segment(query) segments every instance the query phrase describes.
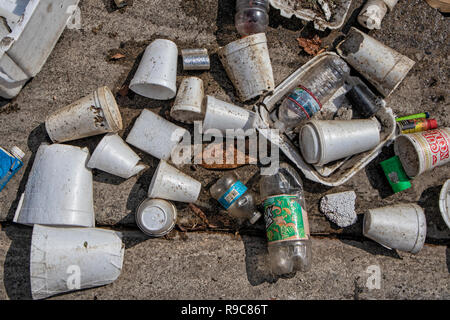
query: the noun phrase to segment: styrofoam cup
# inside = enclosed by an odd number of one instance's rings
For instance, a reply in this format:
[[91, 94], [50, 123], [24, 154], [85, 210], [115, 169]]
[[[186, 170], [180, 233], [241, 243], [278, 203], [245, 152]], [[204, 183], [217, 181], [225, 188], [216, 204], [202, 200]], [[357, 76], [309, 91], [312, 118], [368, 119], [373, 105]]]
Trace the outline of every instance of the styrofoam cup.
[[449, 153], [450, 147], [450, 128], [439, 129], [426, 131], [410, 134], [406, 134], [398, 136], [394, 143], [394, 149], [395, 153], [399, 158], [408, 176], [413, 178], [421, 174], [438, 166], [441, 166], [450, 163], [450, 157]]
[[95, 168], [126, 179], [141, 172], [147, 166], [140, 164], [138, 164], [141, 159], [123, 140], [118, 134], [107, 134], [99, 143], [93, 153], [86, 167], [93, 169]]
[[406, 76], [415, 63], [414, 61], [378, 41], [365, 33], [360, 31], [356, 28], [352, 27], [344, 40], [337, 45], [337, 51], [344, 59], [360, 73], [371, 83], [372, 83], [383, 96], [387, 97], [396, 89]]
[[186, 134], [187, 130], [178, 126], [156, 114], [144, 108], [134, 125], [126, 140], [126, 142], [144, 151], [157, 158], [166, 160], [170, 159], [172, 153], [183, 137]]
[[388, 10], [386, 3], [382, 0], [368, 0], [365, 4], [360, 13], [358, 17], [358, 22], [363, 26], [370, 30], [377, 29], [381, 29], [381, 23]]
[[109, 230], [90, 228], [58, 228], [35, 225], [33, 229], [30, 260], [30, 278], [32, 299], [42, 299], [58, 294], [109, 284], [115, 281], [120, 275], [123, 263], [124, 251], [121, 233]]
[[95, 220], [93, 200], [93, 180], [91, 170], [85, 167], [90, 155], [87, 148], [82, 149], [74, 146], [59, 144], [42, 144], [38, 149], [25, 189], [15, 213], [14, 222], [27, 225], [39, 224], [46, 225], [95, 227]]
[[141, 231], [150, 236], [157, 237], [161, 237], [169, 233], [175, 225], [177, 217], [177, 211], [175, 206], [171, 202], [160, 199], [145, 199], [140, 205], [136, 214], [136, 222]]
[[107, 86], [99, 88], [91, 94], [59, 110], [48, 116], [45, 122], [46, 131], [53, 142], [64, 142], [101, 134], [111, 132], [118, 132], [123, 128], [121, 115], [113, 94]]
[[211, 96], [206, 96], [206, 110], [203, 125], [203, 133], [206, 133], [210, 129], [218, 129], [225, 135], [227, 129], [242, 129], [245, 131], [254, 127], [257, 118], [254, 112], [246, 110], [247, 109], [223, 101]]
[[320, 166], [336, 160], [367, 151], [377, 146], [380, 141], [380, 125], [376, 119], [362, 120], [312, 120], [302, 127], [299, 136], [300, 149], [306, 162]]
[[399, 204], [397, 205], [368, 210], [364, 215], [363, 230], [363, 235], [390, 249], [397, 249], [403, 251], [414, 253], [418, 253], [422, 248], [425, 241], [427, 229], [425, 216], [422, 208], [415, 204]]
[[385, 3], [389, 8], [389, 10], [393, 10], [395, 6], [399, 0], [383, 0]]
[[148, 198], [156, 198], [189, 203], [195, 202], [199, 196], [201, 188], [201, 183], [193, 178], [183, 173], [163, 160], [161, 160], [152, 178], [151, 184], [148, 191]]
[[176, 78], [177, 72], [178, 50], [176, 44], [169, 40], [161, 39], [157, 39], [150, 44], [146, 49], [138, 68], [132, 80], [131, 80], [129, 88], [140, 95], [157, 100], [166, 100], [174, 98], [176, 94]]
[[450, 230], [450, 179], [448, 179], [444, 184], [441, 190], [439, 198], [439, 206], [442, 217], [444, 221]]
[[195, 121], [199, 121], [203, 119], [204, 113], [203, 103], [204, 97], [204, 89], [203, 82], [200, 78], [194, 77], [188, 77], [183, 79], [179, 88], [174, 104], [171, 109], [170, 116], [174, 119], [181, 122], [188, 123], [192, 123]]
[[251, 35], [230, 43], [224, 47], [219, 48], [218, 53], [220, 59], [229, 77], [236, 89], [239, 97], [242, 101], [246, 101], [256, 97], [264, 93], [273, 91], [275, 87], [272, 67], [267, 44], [267, 39], [265, 33], [260, 33]]

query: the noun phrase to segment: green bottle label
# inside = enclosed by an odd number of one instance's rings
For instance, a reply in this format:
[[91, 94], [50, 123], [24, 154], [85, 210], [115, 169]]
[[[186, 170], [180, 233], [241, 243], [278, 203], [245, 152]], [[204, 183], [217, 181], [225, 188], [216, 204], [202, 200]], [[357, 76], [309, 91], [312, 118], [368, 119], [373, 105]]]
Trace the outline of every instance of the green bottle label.
[[268, 242], [277, 242], [295, 240], [304, 240], [309, 239], [309, 228], [306, 209], [302, 208], [297, 195], [281, 195], [277, 196], [273, 196], [265, 199], [264, 204], [265, 219]]

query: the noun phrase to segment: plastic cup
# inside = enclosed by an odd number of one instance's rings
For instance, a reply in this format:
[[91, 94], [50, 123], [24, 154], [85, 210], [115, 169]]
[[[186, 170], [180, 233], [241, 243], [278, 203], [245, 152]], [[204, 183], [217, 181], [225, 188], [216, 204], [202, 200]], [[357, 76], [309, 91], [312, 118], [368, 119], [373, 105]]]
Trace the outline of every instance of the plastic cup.
[[211, 96], [206, 96], [206, 111], [203, 123], [203, 133], [210, 129], [219, 129], [225, 136], [227, 129], [242, 129], [245, 131], [254, 127], [257, 118], [254, 112], [249, 111], [241, 107], [222, 101]]
[[113, 231], [93, 228], [58, 228], [35, 225], [33, 229], [30, 260], [30, 276], [32, 299], [42, 299], [54, 295], [113, 283], [119, 276], [122, 268], [124, 252], [121, 233]]
[[161, 160], [152, 179], [148, 192], [148, 198], [156, 198], [182, 202], [191, 203], [197, 201], [201, 188], [201, 183], [193, 178], [183, 173], [163, 160]]
[[15, 213], [14, 222], [27, 225], [40, 224], [45, 225], [95, 227], [95, 219], [93, 201], [93, 180], [91, 170], [85, 167], [90, 155], [87, 148], [80, 148], [68, 145], [56, 144], [48, 145], [43, 143], [38, 149], [25, 189]]
[[438, 166], [444, 165], [450, 162], [450, 128], [444, 128], [410, 134], [406, 134], [398, 136], [394, 144], [394, 149], [395, 153], [399, 158], [404, 168], [406, 173], [409, 177], [413, 178], [421, 174]]
[[136, 216], [136, 222], [141, 231], [150, 236], [157, 237], [161, 237], [169, 233], [175, 225], [177, 217], [177, 211], [175, 206], [171, 202], [160, 199], [147, 199], [142, 202], [137, 211]]
[[158, 100], [166, 100], [174, 98], [176, 94], [176, 78], [177, 72], [178, 50], [176, 44], [169, 40], [161, 39], [157, 39], [150, 44], [146, 49], [138, 68], [132, 80], [131, 80], [129, 88], [133, 91], [142, 96]]
[[265, 33], [258, 33], [230, 43], [224, 47], [219, 48], [218, 53], [220, 59], [229, 77], [236, 89], [239, 97], [242, 101], [246, 101], [265, 93], [273, 91], [275, 87], [271, 62], [267, 44], [267, 39]]
[[93, 153], [86, 167], [93, 169], [95, 168], [126, 179], [141, 172], [147, 166], [138, 164], [141, 159], [122, 139], [118, 134], [107, 134], [99, 143]]
[[366, 34], [353, 27], [352, 26], [345, 40], [338, 44], [337, 51], [343, 58], [377, 88], [377, 89], [384, 97], [388, 97], [399, 85], [416, 62], [388, 47]]
[[175, 120], [186, 123], [191, 123], [202, 120], [204, 115], [203, 105], [204, 95], [204, 89], [203, 82], [200, 78], [194, 77], [189, 77], [184, 79], [181, 83], [175, 102], [171, 110], [170, 115]]
[[148, 110], [144, 109], [136, 120], [134, 125], [126, 140], [126, 142], [144, 151], [157, 158], [166, 160], [170, 159], [172, 153], [183, 137], [188, 131], [178, 126], [156, 114]]
[[375, 119], [367, 120], [312, 120], [302, 127], [299, 137], [300, 147], [304, 159], [309, 163], [320, 166], [336, 160], [345, 158], [359, 153], [364, 152], [376, 147], [380, 141], [379, 122]]
[[411, 188], [411, 184], [410, 180], [406, 174], [400, 161], [397, 155], [391, 158], [380, 163], [381, 166], [395, 194], [396, 193]]
[[388, 8], [384, 0], [368, 0], [362, 9], [358, 17], [358, 22], [363, 26], [370, 30], [377, 29], [381, 29], [381, 23], [388, 10]]
[[123, 128], [121, 115], [113, 94], [107, 86], [99, 88], [91, 94], [75, 102], [70, 105], [59, 110], [48, 116], [45, 122], [45, 126], [48, 134], [53, 142], [64, 142], [101, 134], [112, 132], [118, 132]]
[[181, 51], [183, 62], [183, 70], [210, 70], [210, 60], [207, 49], [183, 49]]
[[418, 253], [422, 248], [425, 241], [427, 228], [426, 223], [426, 219], [422, 208], [415, 204], [400, 204], [376, 209], [371, 209], [366, 212], [364, 216], [363, 229], [363, 235], [390, 249], [397, 249], [403, 251], [414, 253]]

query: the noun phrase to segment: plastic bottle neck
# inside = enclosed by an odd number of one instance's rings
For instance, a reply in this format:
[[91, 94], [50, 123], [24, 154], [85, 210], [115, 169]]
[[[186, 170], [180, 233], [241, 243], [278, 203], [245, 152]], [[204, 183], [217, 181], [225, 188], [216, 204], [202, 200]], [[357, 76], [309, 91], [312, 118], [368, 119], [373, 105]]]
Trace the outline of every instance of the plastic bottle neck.
[[269, 9], [269, 1], [267, 0], [237, 0], [236, 3], [236, 9], [238, 12], [244, 9], [252, 8], [253, 9], [258, 9], [268, 11]]

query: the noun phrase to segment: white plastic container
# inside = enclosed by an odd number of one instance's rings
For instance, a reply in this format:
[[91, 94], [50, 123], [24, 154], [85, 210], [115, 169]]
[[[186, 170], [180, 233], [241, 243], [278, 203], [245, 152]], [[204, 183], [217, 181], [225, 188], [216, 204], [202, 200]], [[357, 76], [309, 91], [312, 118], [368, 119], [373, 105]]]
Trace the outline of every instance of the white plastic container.
[[[326, 52], [315, 57], [302, 66], [285, 79], [274, 91], [266, 96], [261, 103], [255, 106], [257, 117], [255, 125], [260, 134], [280, 148], [281, 151], [300, 169], [307, 179], [329, 186], [338, 186], [345, 183], [381, 153], [383, 146], [390, 144], [395, 138], [396, 121], [392, 109], [382, 106], [375, 115], [381, 124], [380, 137], [380, 143], [374, 148], [368, 151], [334, 163], [320, 167], [311, 166], [304, 160], [296, 143], [299, 140], [295, 137], [292, 141], [284, 134], [279, 135], [272, 134], [270, 129], [273, 125], [270, 115], [284, 98], [288, 94], [294, 90], [305, 74], [309, 72], [324, 60], [336, 54], [331, 52]], [[321, 109], [326, 110], [337, 111], [337, 107], [343, 100], [347, 91], [343, 86], [329, 100]]]
[[370, 30], [377, 29], [381, 29], [381, 23], [388, 10], [386, 3], [382, 0], [368, 0], [365, 4], [360, 13], [358, 17], [358, 21], [361, 25]]
[[169, 233], [175, 225], [177, 217], [177, 211], [175, 206], [171, 202], [160, 199], [145, 199], [140, 205], [136, 214], [136, 222], [141, 231], [150, 236], [155, 237], [161, 237]]
[[89, 157], [89, 152], [87, 148], [80, 148], [68, 145], [58, 144], [42, 144], [38, 149], [24, 192], [21, 196], [14, 218], [14, 222], [27, 225], [40, 224], [45, 225], [95, 227], [95, 219], [93, 201], [93, 180], [91, 170], [85, 167]]
[[393, 10], [395, 6], [398, 2], [400, 0], [383, 0], [387, 6], [388, 6], [389, 10]]
[[413, 178], [438, 166], [441, 166], [450, 163], [449, 148], [450, 150], [450, 128], [439, 129], [426, 131], [410, 134], [406, 134], [398, 136], [394, 144], [394, 149], [395, 153], [399, 158], [408, 176]]
[[182, 49], [181, 51], [183, 62], [183, 68], [185, 71], [198, 70], [210, 70], [210, 60], [207, 49]]
[[327, 163], [369, 150], [377, 146], [380, 142], [379, 123], [375, 118], [368, 120], [312, 120], [302, 127], [299, 136], [300, 149], [305, 160], [309, 163], [319, 165], [323, 165]]
[[42, 68], [69, 20], [77, 7], [79, 0], [1, 0], [0, 4], [0, 16], [6, 19], [0, 22], [0, 97], [10, 99], [16, 96], [28, 80], [36, 75]]
[[138, 94], [152, 99], [161, 100], [168, 100], [174, 98], [176, 94], [176, 78], [177, 72], [178, 50], [176, 44], [169, 40], [161, 39], [157, 39], [150, 44], [146, 49], [138, 68], [132, 80], [131, 80], [129, 88]]
[[449, 178], [444, 184], [440, 193], [439, 202], [439, 206], [442, 217], [449, 229], [450, 229], [450, 180]]
[[121, 115], [113, 94], [107, 86], [99, 88], [91, 94], [63, 108], [58, 110], [47, 117], [45, 124], [46, 129], [49, 136], [53, 142], [64, 142], [92, 136], [110, 132], [119, 132], [123, 127]]
[[218, 55], [229, 77], [236, 89], [239, 97], [242, 101], [246, 101], [268, 92], [273, 91], [275, 87], [272, 67], [267, 44], [267, 39], [265, 33], [260, 33], [251, 35], [230, 43], [224, 47], [218, 48]]
[[372, 37], [352, 27], [347, 35], [346, 39], [339, 43], [336, 49], [339, 55], [343, 57], [347, 62], [366, 78], [369, 82], [373, 84], [384, 97], [388, 97], [400, 84], [414, 65], [414, 61], [378, 41]]
[[124, 251], [121, 233], [109, 230], [90, 228], [58, 228], [35, 225], [33, 229], [30, 260], [30, 276], [32, 299], [43, 299], [57, 294], [109, 284], [115, 281], [120, 275], [123, 263]]
[[221, 131], [224, 136], [227, 129], [242, 129], [245, 131], [255, 127], [256, 116], [254, 112], [246, 110], [247, 109], [223, 101], [211, 96], [206, 96], [206, 111], [203, 123], [203, 133], [207, 133], [208, 129], [217, 129]]
[[417, 254], [422, 248], [425, 241], [427, 229], [425, 216], [422, 208], [415, 204], [400, 204], [376, 209], [371, 209], [366, 212], [364, 216], [363, 229], [363, 235], [390, 249], [396, 249]]
[[201, 183], [193, 178], [183, 173], [163, 160], [161, 160], [153, 176], [148, 192], [148, 198], [156, 198], [189, 203], [195, 202], [199, 196], [201, 188]]
[[126, 179], [137, 174], [147, 167], [141, 164], [138, 164], [141, 159], [123, 140], [118, 134], [107, 134], [99, 143], [93, 153], [86, 167], [93, 169], [95, 168]]
[[203, 119], [204, 113], [203, 103], [204, 97], [204, 89], [203, 82], [200, 78], [194, 77], [189, 77], [183, 79], [179, 88], [175, 102], [171, 109], [170, 116], [174, 119], [181, 122], [186, 123], [192, 123], [195, 121], [199, 121]]
[[126, 140], [126, 142], [144, 151], [157, 158], [166, 160], [170, 159], [172, 152], [180, 142], [187, 130], [176, 125], [156, 114], [144, 108], [134, 125]]
[[312, 10], [308, 9], [302, 8], [298, 1], [286, 0], [269, 0], [270, 4], [275, 8], [280, 10], [280, 15], [287, 18], [291, 18], [294, 14], [298, 18], [307, 21], [313, 21], [315, 29], [323, 31], [327, 28], [332, 29], [337, 29], [341, 28], [344, 23], [346, 17], [348, 13], [352, 0], [345, 0], [339, 1], [340, 3], [338, 7], [333, 9], [331, 17], [328, 21], [321, 15]]

